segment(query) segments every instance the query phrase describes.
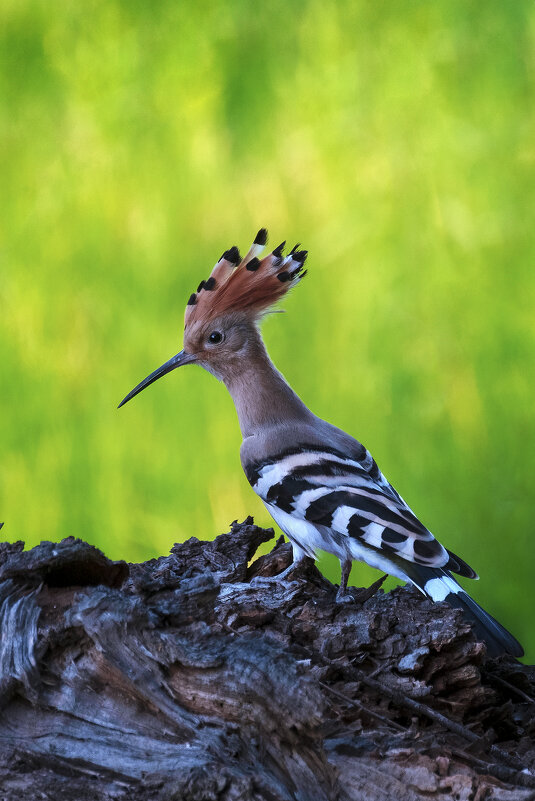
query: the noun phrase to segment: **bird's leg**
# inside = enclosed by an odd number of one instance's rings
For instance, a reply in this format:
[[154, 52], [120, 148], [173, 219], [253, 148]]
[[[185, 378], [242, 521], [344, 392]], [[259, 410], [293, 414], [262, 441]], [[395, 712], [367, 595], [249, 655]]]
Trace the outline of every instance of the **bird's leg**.
[[345, 603], [354, 602], [362, 604], [376, 593], [389, 576], [385, 574], [367, 588], [357, 589], [353, 587], [348, 589], [347, 584], [352, 565], [352, 560], [347, 559], [341, 562], [341, 579], [340, 586], [335, 599], [337, 603]]
[[347, 590], [347, 584], [352, 566], [352, 560], [347, 557], [344, 561], [340, 560], [341, 568], [341, 576], [340, 585], [336, 597], [336, 603], [346, 603], [354, 601], [354, 596]]
[[290, 565], [281, 572], [271, 577], [267, 577], [257, 576], [251, 580], [251, 586], [257, 586], [268, 585], [278, 583], [287, 588], [297, 583], [297, 579], [302, 577], [295, 576], [292, 580], [288, 581], [288, 578], [299, 571], [302, 566], [303, 559], [308, 555], [302, 548], [292, 541], [293, 559]]

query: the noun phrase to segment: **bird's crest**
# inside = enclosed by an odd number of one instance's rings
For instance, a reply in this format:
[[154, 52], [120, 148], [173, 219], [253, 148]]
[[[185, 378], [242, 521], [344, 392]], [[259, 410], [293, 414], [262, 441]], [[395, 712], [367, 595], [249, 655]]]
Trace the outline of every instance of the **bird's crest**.
[[248, 313], [253, 319], [257, 319], [286, 294], [290, 288], [300, 281], [307, 274], [303, 267], [308, 251], [299, 250], [299, 244], [295, 246], [287, 256], [283, 255], [284, 242], [262, 259], [258, 259], [267, 242], [267, 230], [261, 228], [246, 256], [242, 259], [236, 246], [225, 251], [213, 269], [208, 279], [201, 281], [196, 292], [190, 296], [185, 313], [185, 328], [195, 322], [204, 322], [232, 311], [242, 311]]

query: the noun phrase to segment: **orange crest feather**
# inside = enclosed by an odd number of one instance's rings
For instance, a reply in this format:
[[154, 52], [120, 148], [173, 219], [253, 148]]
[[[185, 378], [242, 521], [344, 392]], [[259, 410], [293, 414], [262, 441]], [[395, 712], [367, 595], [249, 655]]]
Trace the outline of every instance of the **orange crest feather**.
[[295, 246], [287, 257], [283, 256], [284, 242], [263, 259], [258, 258], [267, 241], [267, 230], [261, 228], [246, 256], [241, 260], [238, 248], [234, 247], [224, 253], [213, 269], [209, 279], [201, 282], [196, 293], [191, 294], [185, 313], [185, 327], [195, 322], [205, 322], [232, 311], [244, 311], [256, 319], [278, 301], [297, 283], [305, 276], [306, 272], [303, 268], [307, 255], [307, 251], [298, 250], [299, 245]]

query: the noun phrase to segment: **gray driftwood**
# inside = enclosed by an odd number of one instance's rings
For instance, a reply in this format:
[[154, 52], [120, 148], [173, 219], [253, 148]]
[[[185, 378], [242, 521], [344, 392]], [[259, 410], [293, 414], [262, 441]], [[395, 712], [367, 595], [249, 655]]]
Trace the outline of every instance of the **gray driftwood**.
[[141, 564], [114, 563], [86, 543], [71, 537], [58, 544], [45, 542], [25, 553], [21, 543], [0, 545], [0, 716], [0, 800], [143, 799], [158, 801], [376, 801], [438, 799], [509, 801], [535, 799], [535, 670], [508, 658], [491, 662], [455, 609], [429, 603], [415, 591], [401, 587], [385, 595], [378, 587], [355, 592], [355, 604], [335, 605], [335, 588], [308, 562], [289, 585], [261, 582], [289, 565], [290, 548], [279, 540], [269, 555], [254, 559], [258, 546], [273, 537], [273, 531], [257, 528], [250, 519], [209, 543], [193, 538], [173, 548], [169, 556]]

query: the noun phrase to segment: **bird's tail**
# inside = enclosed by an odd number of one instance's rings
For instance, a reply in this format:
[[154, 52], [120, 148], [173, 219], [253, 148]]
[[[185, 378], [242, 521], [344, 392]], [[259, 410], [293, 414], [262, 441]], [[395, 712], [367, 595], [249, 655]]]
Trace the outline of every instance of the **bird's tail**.
[[490, 656], [497, 656], [506, 653], [518, 658], [525, 654], [521, 645], [514, 636], [470, 597], [447, 570], [436, 568], [429, 568], [413, 564], [409, 578], [414, 585], [433, 601], [445, 601], [455, 608], [461, 609], [466, 619], [472, 623], [474, 631], [487, 645], [487, 651]]

